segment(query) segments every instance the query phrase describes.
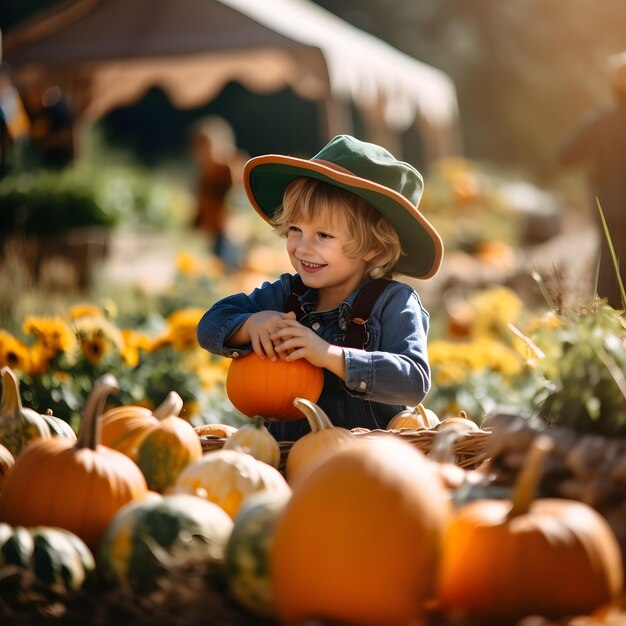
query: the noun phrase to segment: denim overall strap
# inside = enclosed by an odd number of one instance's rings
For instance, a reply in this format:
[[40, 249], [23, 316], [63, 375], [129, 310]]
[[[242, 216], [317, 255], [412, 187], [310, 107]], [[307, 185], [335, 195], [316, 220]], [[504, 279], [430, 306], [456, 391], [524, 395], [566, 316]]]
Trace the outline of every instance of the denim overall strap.
[[[352, 308], [351, 316], [347, 325], [345, 338], [343, 343], [345, 347], [364, 349], [367, 342], [367, 321], [376, 301], [388, 283], [388, 279], [378, 278], [367, 283], [359, 292]], [[285, 312], [294, 311], [296, 318], [299, 322], [305, 314], [298, 299], [307, 289], [300, 277], [292, 277], [292, 285], [291, 292], [285, 303]]]
[[307, 289], [302, 280], [299, 276], [291, 276], [291, 291], [285, 302], [284, 308], [286, 312], [294, 312], [296, 316], [297, 321], [300, 321], [305, 316], [305, 312], [299, 300], [299, 298]]
[[383, 278], [378, 278], [366, 284], [359, 292], [352, 308], [351, 316], [348, 322], [343, 346], [355, 348], [364, 349], [367, 342], [368, 334], [366, 325], [371, 311], [380, 295], [389, 281]]

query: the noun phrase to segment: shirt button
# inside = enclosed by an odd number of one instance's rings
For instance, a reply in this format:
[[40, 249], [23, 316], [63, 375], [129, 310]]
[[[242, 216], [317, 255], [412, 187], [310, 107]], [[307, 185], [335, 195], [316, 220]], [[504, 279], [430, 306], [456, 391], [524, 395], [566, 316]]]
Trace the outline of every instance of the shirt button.
[[236, 351], [232, 353], [232, 358], [236, 358], [235, 359], [239, 357], [240, 356], [238, 352]]
[[341, 318], [339, 321], [339, 326], [340, 330], [345, 331], [347, 327], [347, 324], [345, 319]]
[[359, 384], [359, 388], [362, 390], [365, 390], [367, 387], [367, 385], [365, 381], [361, 381]]
[[319, 322], [316, 322], [312, 324], [312, 329], [316, 331], [320, 329], [321, 326]]

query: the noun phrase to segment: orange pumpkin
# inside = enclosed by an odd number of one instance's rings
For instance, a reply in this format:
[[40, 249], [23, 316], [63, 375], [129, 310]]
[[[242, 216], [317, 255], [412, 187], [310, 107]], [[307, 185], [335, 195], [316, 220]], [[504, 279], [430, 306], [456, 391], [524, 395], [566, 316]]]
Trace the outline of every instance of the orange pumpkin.
[[202, 446], [198, 436], [191, 424], [178, 416], [183, 406], [183, 401], [178, 393], [171, 391], [162, 404], [153, 411], [140, 406], [121, 406], [108, 411], [102, 416], [101, 439], [103, 444], [124, 453], [136, 463], [144, 474], [150, 489], [161, 493], [174, 483], [178, 475], [186, 465], [202, 456]]
[[365, 626], [398, 626], [416, 622], [421, 618], [425, 601], [434, 595], [445, 527], [450, 514], [449, 496], [426, 457], [413, 446], [395, 437], [373, 440], [360, 439], [336, 453], [303, 477], [294, 488], [292, 496], [278, 522], [270, 552], [270, 571], [277, 612], [283, 623], [290, 625], [318, 619]]
[[415, 407], [403, 410], [393, 416], [387, 425], [387, 429], [391, 430], [398, 429], [431, 429], [438, 425], [440, 421], [437, 415], [431, 410], [426, 408], [420, 403]]
[[316, 466], [331, 455], [354, 441], [355, 437], [351, 431], [341, 427], [335, 427], [326, 414], [319, 406], [303, 398], [295, 398], [294, 404], [306, 417], [311, 428], [311, 432], [298, 439], [292, 446], [288, 454], [286, 464], [286, 475], [290, 484], [294, 484], [304, 473]]
[[558, 619], [567, 615], [586, 614], [619, 596], [623, 583], [622, 561], [618, 542], [605, 519], [584, 503], [571, 500], [549, 498], [533, 500], [543, 456], [552, 444], [548, 436], [542, 436], [535, 442], [515, 489], [512, 500], [477, 500], [463, 506], [456, 513], [446, 533], [439, 594], [439, 606], [445, 612], [484, 623], [497, 625], [515, 623], [523, 616], [541, 615], [551, 619]]
[[147, 491], [146, 482], [139, 468], [125, 455], [99, 444], [99, 420], [108, 394], [117, 388], [117, 382], [112, 375], [108, 374], [97, 380], [88, 399], [77, 442], [60, 437], [37, 440], [23, 449], [5, 480], [0, 495], [0, 520], [12, 525], [35, 526], [57, 526], [75, 533], [94, 551], [116, 511], [129, 501], [144, 497]]
[[240, 412], [249, 417], [259, 415], [268, 420], [291, 421], [303, 418], [301, 412], [293, 406], [294, 397], [301, 397], [316, 403], [321, 393], [324, 379], [322, 369], [313, 365], [304, 359], [293, 361], [262, 359], [252, 352], [247, 355], [233, 360], [230, 365], [226, 381], [226, 391], [231, 402]]

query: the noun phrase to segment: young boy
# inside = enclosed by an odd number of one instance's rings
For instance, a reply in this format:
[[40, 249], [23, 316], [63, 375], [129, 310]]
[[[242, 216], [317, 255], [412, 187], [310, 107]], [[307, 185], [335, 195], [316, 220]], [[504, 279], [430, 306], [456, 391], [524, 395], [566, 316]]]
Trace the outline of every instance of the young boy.
[[[234, 358], [254, 350], [262, 358], [304, 359], [324, 369], [324, 387], [318, 403], [337, 427], [384, 428], [395, 413], [422, 401], [431, 386], [426, 344], [430, 318], [412, 287], [391, 279], [396, 272], [424, 279], [436, 274], [444, 251], [440, 237], [417, 208], [424, 184], [418, 171], [379, 146], [344, 135], [336, 137], [310, 160], [280, 155], [266, 155], [250, 159], [244, 170], [244, 186], [254, 209], [287, 240], [287, 250], [296, 275], [284, 274], [274, 283], [265, 283], [249, 295], [237, 294], [220, 300], [205, 313], [196, 330], [200, 346], [214, 353]], [[268, 425], [277, 439], [293, 441], [310, 431], [306, 419]], [[354, 309], [362, 313], [366, 300], [367, 319], [352, 319]]]

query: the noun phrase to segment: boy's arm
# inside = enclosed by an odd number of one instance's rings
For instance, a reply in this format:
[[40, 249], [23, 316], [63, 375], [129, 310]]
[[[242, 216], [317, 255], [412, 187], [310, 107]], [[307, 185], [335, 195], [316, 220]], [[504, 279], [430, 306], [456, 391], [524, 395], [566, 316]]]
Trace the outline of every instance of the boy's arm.
[[394, 291], [384, 305], [380, 313], [380, 335], [374, 350], [370, 351], [344, 347], [345, 363], [345, 387], [348, 393], [356, 397], [382, 403], [415, 406], [423, 400], [429, 390], [431, 382], [427, 350], [427, 339], [429, 324], [429, 316], [422, 306], [415, 292], [408, 287]]
[[290, 276], [286, 273], [273, 283], [265, 283], [248, 295], [241, 293], [226, 297], [214, 304], [203, 316], [198, 324], [196, 333], [199, 345], [212, 353], [230, 357], [237, 355], [249, 353], [252, 349], [249, 336], [244, 326], [250, 316], [261, 311], [283, 311], [284, 301], [290, 289]]

